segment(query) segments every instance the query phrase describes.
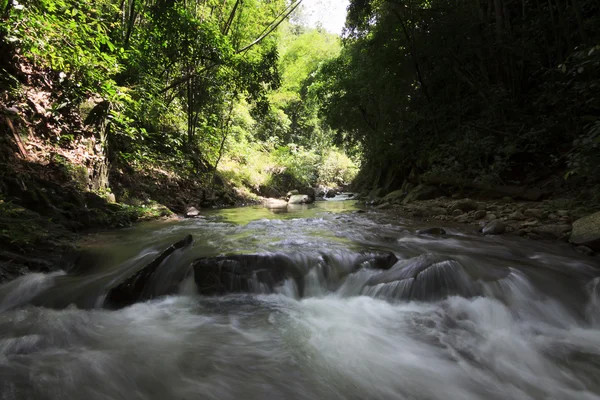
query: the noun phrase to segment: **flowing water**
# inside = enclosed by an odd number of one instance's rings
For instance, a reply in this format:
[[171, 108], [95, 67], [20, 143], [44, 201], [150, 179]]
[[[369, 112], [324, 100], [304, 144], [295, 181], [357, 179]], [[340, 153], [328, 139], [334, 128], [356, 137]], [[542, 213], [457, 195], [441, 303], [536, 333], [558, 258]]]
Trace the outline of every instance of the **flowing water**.
[[[566, 245], [502, 237], [482, 237], [463, 228], [447, 227], [448, 235], [438, 237], [415, 234], [420, 225], [374, 213], [358, 214], [352, 201], [301, 206], [279, 215], [262, 208], [223, 209], [193, 220], [149, 223], [87, 238], [83, 256], [60, 272], [28, 275], [0, 287], [0, 399], [407, 399], [600, 399], [600, 275], [597, 259], [581, 256]], [[189, 264], [200, 257], [249, 253], [284, 254], [304, 272], [302, 294], [293, 278], [272, 287], [256, 284], [250, 293], [201, 296]], [[196, 242], [190, 247], [175, 251], [161, 267], [146, 290], [159, 292], [164, 285], [177, 285], [173, 293], [117, 310], [102, 309], [108, 289], [155, 258], [161, 251], [190, 233]], [[400, 261], [390, 271], [381, 271], [366, 263], [359, 269], [347, 267], [363, 251], [392, 251]], [[421, 263], [434, 265], [415, 276], [411, 271]]]

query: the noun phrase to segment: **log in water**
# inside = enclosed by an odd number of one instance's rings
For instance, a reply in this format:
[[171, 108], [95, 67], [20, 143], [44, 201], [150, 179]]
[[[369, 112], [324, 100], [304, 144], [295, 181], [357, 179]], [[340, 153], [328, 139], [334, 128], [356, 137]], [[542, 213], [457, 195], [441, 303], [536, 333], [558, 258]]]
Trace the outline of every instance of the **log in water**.
[[[404, 220], [393, 224], [378, 214], [352, 214], [352, 202], [311, 205], [284, 215], [251, 208], [221, 211], [204, 218], [165, 224], [151, 223], [99, 236], [86, 244], [88, 257], [94, 255], [94, 266], [79, 265], [60, 272], [27, 275], [0, 287], [0, 399], [523, 399], [600, 399], [600, 272], [596, 259], [579, 255], [568, 246], [527, 241], [519, 238], [483, 237], [447, 226], [444, 238], [416, 234], [422, 226]], [[208, 293], [198, 272], [199, 267], [232, 263], [238, 284], [231, 291], [218, 280], [219, 288]], [[103, 309], [110, 301], [110, 290], [135, 281], [144, 276], [143, 295], [129, 298], [137, 303], [115, 310]], [[178, 242], [191, 233], [195, 241]], [[151, 264], [153, 273], [140, 273]], [[164, 250], [179, 242], [168, 254]]]

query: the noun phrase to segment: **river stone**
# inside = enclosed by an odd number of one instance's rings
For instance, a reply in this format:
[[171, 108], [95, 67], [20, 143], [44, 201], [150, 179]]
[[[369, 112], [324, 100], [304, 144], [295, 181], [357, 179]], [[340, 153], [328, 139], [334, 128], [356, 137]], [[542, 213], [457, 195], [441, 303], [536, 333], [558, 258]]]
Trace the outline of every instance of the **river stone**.
[[443, 192], [439, 188], [432, 186], [420, 184], [409, 192], [404, 199], [403, 202], [405, 204], [415, 201], [422, 200], [427, 200], [434, 199], [443, 195]]
[[300, 194], [300, 192], [298, 190], [294, 189], [287, 192], [286, 197], [291, 197], [291, 196]]
[[437, 227], [430, 227], [432, 228], [421, 229], [417, 231], [418, 234], [431, 235], [444, 235], [447, 233], [446, 232], [443, 228]]
[[482, 233], [488, 235], [492, 235], [501, 234], [505, 232], [506, 230], [506, 226], [503, 221], [497, 219], [490, 222], [483, 228]]
[[451, 216], [457, 217], [463, 215], [463, 211], [459, 209], [454, 209], [451, 214], [453, 215]]
[[483, 210], [479, 210], [474, 213], [473, 217], [478, 220], [486, 217], [487, 213], [487, 211]]
[[548, 238], [557, 239], [561, 238], [564, 234], [568, 232], [572, 229], [571, 225], [565, 224], [553, 224], [549, 225], [544, 225], [532, 228], [531, 231], [539, 235], [544, 238]]
[[266, 208], [273, 209], [280, 209], [287, 208], [288, 202], [284, 200], [271, 198], [269, 198], [264, 200], [264, 205]]
[[573, 229], [569, 241], [578, 246], [585, 246], [597, 252], [600, 251], [600, 211], [577, 220], [573, 224]]
[[331, 190], [327, 191], [327, 192], [325, 196], [327, 198], [332, 198], [336, 196], [337, 194], [338, 193], [334, 190]]
[[446, 209], [442, 207], [432, 207], [430, 210], [433, 215], [447, 215], [447, 209]]
[[492, 213], [490, 213], [486, 215], [484, 219], [486, 221], [492, 221], [497, 219], [497, 218], [496, 214]]
[[191, 218], [199, 216], [200, 213], [198, 209], [192, 206], [193, 207], [188, 207], [186, 210], [185, 216], [188, 218]]
[[539, 218], [544, 218], [545, 214], [545, 213], [543, 210], [539, 209], [526, 209], [524, 213], [525, 216], [527, 217], [531, 217], [541, 219]]
[[474, 280], [494, 280], [507, 276], [508, 270], [498, 270], [490, 268], [478, 271], [468, 271], [457, 261], [446, 256], [434, 254], [424, 254], [414, 258], [400, 261], [389, 270], [369, 278], [363, 291], [364, 294], [407, 300], [429, 301], [442, 299], [448, 296], [457, 295], [464, 297], [472, 297], [480, 294], [480, 286]]
[[403, 190], [398, 190], [391, 192], [383, 197], [383, 201], [390, 203], [399, 203], [406, 194]]
[[309, 204], [313, 202], [313, 200], [310, 196], [306, 195], [297, 194], [293, 195], [292, 195], [288, 201], [288, 204], [292, 205], [295, 204]]
[[453, 211], [458, 209], [464, 212], [468, 212], [470, 211], [477, 210], [478, 206], [478, 203], [473, 200], [466, 198], [468, 199], [464, 199], [457, 201], [452, 205], [451, 210]]
[[516, 211], [512, 213], [507, 217], [511, 220], [520, 221], [521, 221], [525, 219], [525, 217], [521, 212], [517, 211]]

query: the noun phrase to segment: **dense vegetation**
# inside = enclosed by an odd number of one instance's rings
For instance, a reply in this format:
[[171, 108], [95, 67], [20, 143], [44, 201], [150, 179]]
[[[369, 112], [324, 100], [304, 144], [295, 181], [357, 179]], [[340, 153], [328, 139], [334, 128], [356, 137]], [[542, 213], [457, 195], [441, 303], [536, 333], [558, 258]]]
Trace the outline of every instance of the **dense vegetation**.
[[[3, 101], [24, 118], [20, 133], [39, 137], [61, 149], [83, 149], [94, 154], [86, 158], [89, 180], [81, 186], [101, 192], [117, 189], [120, 200], [146, 196], [114, 183], [141, 176], [186, 178], [201, 187], [204, 200], [216, 186], [226, 185], [241, 196], [276, 195], [292, 187], [348, 184], [362, 167], [356, 187], [399, 187], [405, 180], [456, 181], [525, 185], [543, 184], [559, 190], [566, 182], [578, 187], [593, 187], [600, 177], [600, 6], [593, 0], [510, 1], [506, 0], [475, 1], [351, 0], [343, 38], [292, 22], [301, 1], [219, 0], [168, 1], [164, 0], [35, 0], [25, 4], [6, 0], [0, 4], [2, 19], [2, 71], [0, 84], [6, 89]], [[74, 167], [74, 177], [87, 175]]]
[[[14, 1], [2, 3], [2, 48], [6, 58], [2, 60], [2, 84], [7, 91], [3, 100], [24, 116], [36, 135], [64, 149], [93, 148], [95, 155], [87, 187], [99, 191], [112, 190], [108, 180], [121, 181], [124, 175], [151, 174], [176, 175], [196, 182], [209, 195], [216, 182], [235, 187], [239, 195], [252, 196], [272, 187], [278, 193], [296, 185], [335, 185], [348, 183], [357, 171], [354, 163], [332, 145], [333, 133], [318, 115], [318, 103], [307, 88], [314, 73], [323, 62], [339, 55], [340, 38], [325, 32], [287, 23], [291, 12], [299, 13], [299, 2], [246, 0], [151, 1], [139, 0], [113, 1], [35, 0], [22, 5]], [[126, 187], [118, 193], [122, 201], [131, 196]]]
[[319, 95], [324, 101], [323, 111], [331, 127], [345, 134], [345, 140], [358, 143], [364, 153], [363, 183], [393, 187], [412, 174], [427, 177], [437, 182], [459, 178], [497, 184], [532, 184], [556, 175], [559, 186], [567, 178], [578, 186], [598, 182], [600, 174], [600, 4], [594, 0], [509, 1], [505, 0], [476, 1], [352, 0], [349, 9], [342, 54], [321, 69]]

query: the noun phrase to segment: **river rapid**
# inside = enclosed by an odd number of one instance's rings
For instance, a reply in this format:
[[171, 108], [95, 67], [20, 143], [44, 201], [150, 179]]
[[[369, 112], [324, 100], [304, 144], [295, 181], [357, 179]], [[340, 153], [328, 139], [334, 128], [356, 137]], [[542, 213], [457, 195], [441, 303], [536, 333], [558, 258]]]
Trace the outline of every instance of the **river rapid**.
[[[426, 224], [390, 218], [380, 213], [357, 213], [354, 201], [328, 201], [277, 213], [257, 207], [213, 211], [198, 219], [147, 223], [86, 238], [82, 257], [59, 272], [28, 275], [0, 286], [0, 399], [316, 399], [433, 399], [538, 399], [575, 400], [600, 399], [600, 271], [597, 259], [578, 254], [565, 244], [536, 242], [514, 237], [484, 237], [463, 227], [446, 227], [447, 236], [430, 236], [415, 233]], [[305, 271], [302, 298], [294, 280], [286, 280], [272, 290], [257, 284], [253, 293], [201, 296], [189, 266], [192, 260], [205, 256], [284, 253]], [[152, 285], [179, 277], [176, 293], [116, 310], [102, 309], [106, 290], [125, 275], [142, 267], [160, 252], [189, 233], [194, 237], [193, 245], [172, 255]], [[392, 251], [399, 260], [398, 271], [409, 258], [444, 257], [435, 278], [422, 273], [417, 279], [398, 281], [367, 265], [354, 271], [345, 267], [353, 255], [362, 251]], [[433, 293], [441, 282], [460, 289], [457, 293], [435, 297]]]

